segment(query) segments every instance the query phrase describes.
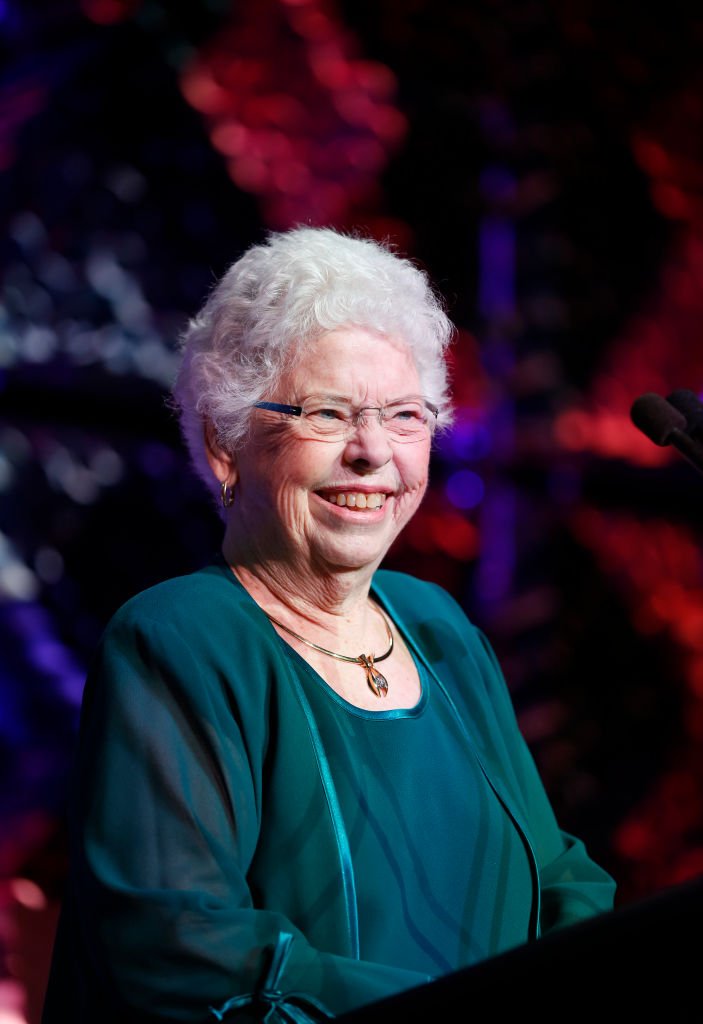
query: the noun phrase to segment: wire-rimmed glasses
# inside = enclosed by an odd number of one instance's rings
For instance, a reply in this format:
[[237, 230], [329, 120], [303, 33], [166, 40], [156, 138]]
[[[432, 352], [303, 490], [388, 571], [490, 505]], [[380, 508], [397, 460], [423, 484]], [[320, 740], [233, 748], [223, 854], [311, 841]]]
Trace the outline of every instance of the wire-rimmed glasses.
[[414, 396], [379, 407], [368, 406], [356, 407], [342, 400], [325, 396], [309, 396], [300, 406], [264, 401], [255, 403], [255, 408], [271, 411], [298, 418], [298, 427], [303, 437], [333, 441], [349, 439], [369, 414], [374, 414], [382, 427], [392, 439], [400, 441], [417, 441], [434, 433], [438, 412], [438, 408], [423, 398]]

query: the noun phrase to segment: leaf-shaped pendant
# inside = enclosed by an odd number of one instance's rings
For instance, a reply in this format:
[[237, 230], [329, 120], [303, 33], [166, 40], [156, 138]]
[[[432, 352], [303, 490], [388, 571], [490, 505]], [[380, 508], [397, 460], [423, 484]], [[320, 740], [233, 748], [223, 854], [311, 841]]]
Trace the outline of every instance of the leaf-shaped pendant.
[[375, 669], [373, 655], [368, 655], [361, 654], [358, 659], [361, 665], [365, 668], [367, 675], [367, 682], [369, 687], [377, 698], [387, 697], [388, 691], [388, 683], [385, 677]]

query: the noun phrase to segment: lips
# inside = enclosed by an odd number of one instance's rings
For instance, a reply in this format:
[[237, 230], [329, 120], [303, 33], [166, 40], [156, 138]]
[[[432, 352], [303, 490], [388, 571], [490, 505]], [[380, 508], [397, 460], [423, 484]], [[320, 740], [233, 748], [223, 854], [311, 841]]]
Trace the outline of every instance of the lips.
[[370, 493], [348, 490], [340, 490], [342, 491], [327, 492], [320, 495], [325, 500], [340, 507], [354, 508], [360, 510], [370, 509], [371, 510], [381, 508], [386, 500], [386, 494], [382, 492], [374, 492]]

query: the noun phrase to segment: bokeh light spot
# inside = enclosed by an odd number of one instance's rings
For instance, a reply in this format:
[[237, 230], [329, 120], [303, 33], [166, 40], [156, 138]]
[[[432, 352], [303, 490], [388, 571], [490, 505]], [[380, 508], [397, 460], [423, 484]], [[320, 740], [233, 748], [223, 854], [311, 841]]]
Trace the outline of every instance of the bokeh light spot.
[[457, 508], [465, 510], [474, 508], [482, 501], [485, 494], [485, 486], [483, 481], [474, 471], [463, 469], [452, 474], [448, 479], [445, 486], [445, 491], [450, 502]]

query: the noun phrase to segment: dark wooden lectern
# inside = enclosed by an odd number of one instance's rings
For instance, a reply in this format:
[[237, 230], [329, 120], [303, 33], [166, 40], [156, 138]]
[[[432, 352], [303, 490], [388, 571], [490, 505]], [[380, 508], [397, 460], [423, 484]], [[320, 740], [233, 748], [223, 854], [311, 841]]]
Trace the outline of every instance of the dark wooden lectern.
[[656, 1022], [662, 1024], [703, 1024], [703, 879], [675, 886], [640, 901], [557, 932], [472, 967], [463, 969], [427, 984], [338, 1017], [337, 1024], [393, 1024], [399, 1022], [490, 1024], [532, 1024], [569, 1024], [591, 1022], [595, 1024]]

